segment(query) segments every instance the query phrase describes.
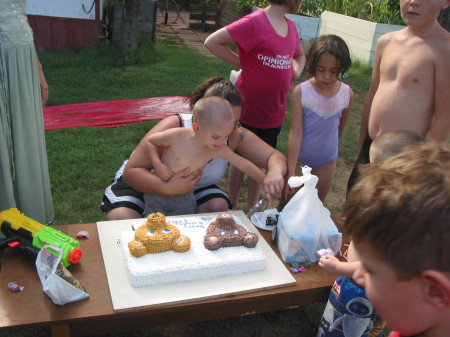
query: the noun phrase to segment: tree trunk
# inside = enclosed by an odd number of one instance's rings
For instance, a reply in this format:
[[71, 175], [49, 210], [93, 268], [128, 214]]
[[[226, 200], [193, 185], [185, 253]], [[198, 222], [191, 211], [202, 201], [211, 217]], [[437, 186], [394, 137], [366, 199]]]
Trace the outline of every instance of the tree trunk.
[[136, 48], [138, 40], [138, 15], [140, 8], [141, 0], [115, 0], [114, 5], [113, 34], [113, 43], [123, 48]]
[[441, 10], [441, 11], [438, 17], [438, 21], [441, 25], [444, 28], [448, 31], [450, 32], [450, 7], [449, 7], [444, 10]]

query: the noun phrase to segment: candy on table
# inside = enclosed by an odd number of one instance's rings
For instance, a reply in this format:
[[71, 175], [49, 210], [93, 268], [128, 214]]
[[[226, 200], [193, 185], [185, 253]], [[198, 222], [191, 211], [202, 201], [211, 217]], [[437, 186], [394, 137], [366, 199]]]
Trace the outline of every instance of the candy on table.
[[86, 231], [79, 231], [77, 235], [75, 236], [80, 239], [81, 238], [89, 238], [90, 236], [88, 232]]
[[8, 284], [8, 288], [9, 288], [11, 292], [20, 292], [24, 290], [24, 287], [23, 286], [19, 286], [16, 282], [9, 282]]
[[300, 265], [297, 267], [290, 268], [290, 271], [295, 274], [306, 271], [306, 268], [302, 265]]

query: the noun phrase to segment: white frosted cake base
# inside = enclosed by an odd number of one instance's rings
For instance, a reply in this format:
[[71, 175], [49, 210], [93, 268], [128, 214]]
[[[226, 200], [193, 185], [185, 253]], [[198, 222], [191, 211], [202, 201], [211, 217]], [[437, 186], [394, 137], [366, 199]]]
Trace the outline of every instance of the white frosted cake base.
[[[206, 229], [211, 222], [211, 218], [194, 216], [190, 216], [182, 219], [170, 218], [165, 220], [176, 226], [182, 235], [188, 236], [191, 240], [190, 250], [184, 253], [179, 253], [172, 251], [154, 254], [150, 254], [137, 258], [132, 256], [128, 248], [128, 243], [134, 239], [134, 231], [125, 231], [121, 233], [121, 244], [127, 270], [131, 285], [135, 287], [159, 285], [171, 283], [215, 278], [219, 277], [263, 270], [266, 264], [266, 257], [259, 244], [255, 248], [237, 247], [227, 247], [212, 251], [205, 248], [203, 242]], [[143, 220], [133, 224], [136, 229], [145, 221]], [[236, 221], [245, 227], [245, 224], [241, 223], [238, 218], [234, 217]]]
[[[259, 238], [258, 244], [263, 251], [267, 259], [265, 269], [259, 271], [210, 279], [187, 282], [180, 282], [157, 286], [139, 287], [133, 287], [130, 283], [127, 270], [125, 266], [120, 238], [122, 232], [131, 230], [132, 226], [137, 220], [135, 219], [97, 222], [98, 233], [113, 307], [115, 311], [130, 310], [140, 307], [161, 307], [169, 305], [192, 302], [201, 300], [210, 299], [291, 285], [297, 283], [290, 272], [242, 211], [228, 211], [234, 216], [238, 217], [248, 230], [256, 233]], [[200, 215], [212, 219], [218, 213], [209, 213]], [[177, 219], [182, 220], [185, 216], [167, 217], [166, 220]]]

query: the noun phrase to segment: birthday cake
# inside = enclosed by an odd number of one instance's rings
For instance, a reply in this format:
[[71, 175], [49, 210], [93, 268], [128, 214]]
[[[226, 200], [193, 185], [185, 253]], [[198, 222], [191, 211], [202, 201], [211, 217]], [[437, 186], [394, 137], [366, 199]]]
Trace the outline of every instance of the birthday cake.
[[244, 246], [248, 248], [254, 248], [258, 241], [257, 235], [246, 230], [245, 227], [236, 222], [232, 215], [226, 213], [222, 213], [215, 218], [210, 224], [207, 229], [204, 238], [204, 247], [210, 250], [216, 250], [222, 247], [231, 247]]
[[[141, 257], [133, 256], [130, 250], [136, 241], [136, 234], [142, 226], [146, 226], [147, 220], [140, 220], [132, 225], [138, 230], [125, 231], [121, 233], [121, 245], [126, 267], [131, 285], [135, 287], [152, 286], [172, 283], [214, 278], [223, 276], [240, 274], [264, 269], [266, 264], [266, 256], [257, 242], [257, 236], [249, 231], [239, 219], [229, 214], [222, 214], [218, 216], [196, 216], [165, 218], [165, 223], [176, 228], [181, 237], [175, 240], [186, 242], [184, 238], [188, 238], [190, 245], [189, 249], [182, 252], [172, 247], [163, 252], [153, 252], [142, 254], [136, 254]], [[224, 224], [238, 236], [229, 241], [229, 236], [225, 239], [225, 233], [219, 234], [218, 239], [214, 238], [213, 242], [220, 242], [219, 246], [207, 249], [205, 245], [214, 235], [208, 229], [211, 225]], [[172, 228], [169, 232], [174, 232]]]
[[145, 223], [136, 230], [134, 240], [128, 243], [128, 247], [132, 256], [137, 257], [141, 257], [147, 254], [162, 253], [171, 250], [181, 253], [188, 251], [190, 247], [190, 238], [181, 234], [177, 227], [165, 221], [165, 216], [159, 212], [157, 213], [153, 213], [148, 216]]

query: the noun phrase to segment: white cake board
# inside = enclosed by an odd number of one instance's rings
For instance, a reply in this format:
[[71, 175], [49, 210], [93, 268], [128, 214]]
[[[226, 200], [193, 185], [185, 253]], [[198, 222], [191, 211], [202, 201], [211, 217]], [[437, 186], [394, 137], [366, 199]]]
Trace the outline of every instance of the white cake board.
[[[230, 211], [230, 213], [239, 218], [249, 231], [256, 233], [259, 237], [258, 245], [260, 245], [267, 259], [265, 270], [205, 280], [175, 283], [160, 286], [134, 287], [130, 285], [119, 239], [122, 231], [130, 230], [133, 223], [136, 223], [137, 219], [97, 222], [100, 242], [114, 310], [122, 310], [140, 307], [153, 307], [176, 303], [189, 302], [201, 299], [214, 298], [230, 295], [295, 284], [295, 279], [242, 211]], [[220, 213], [209, 213], [207, 214], [198, 214], [198, 216], [214, 216]]]

